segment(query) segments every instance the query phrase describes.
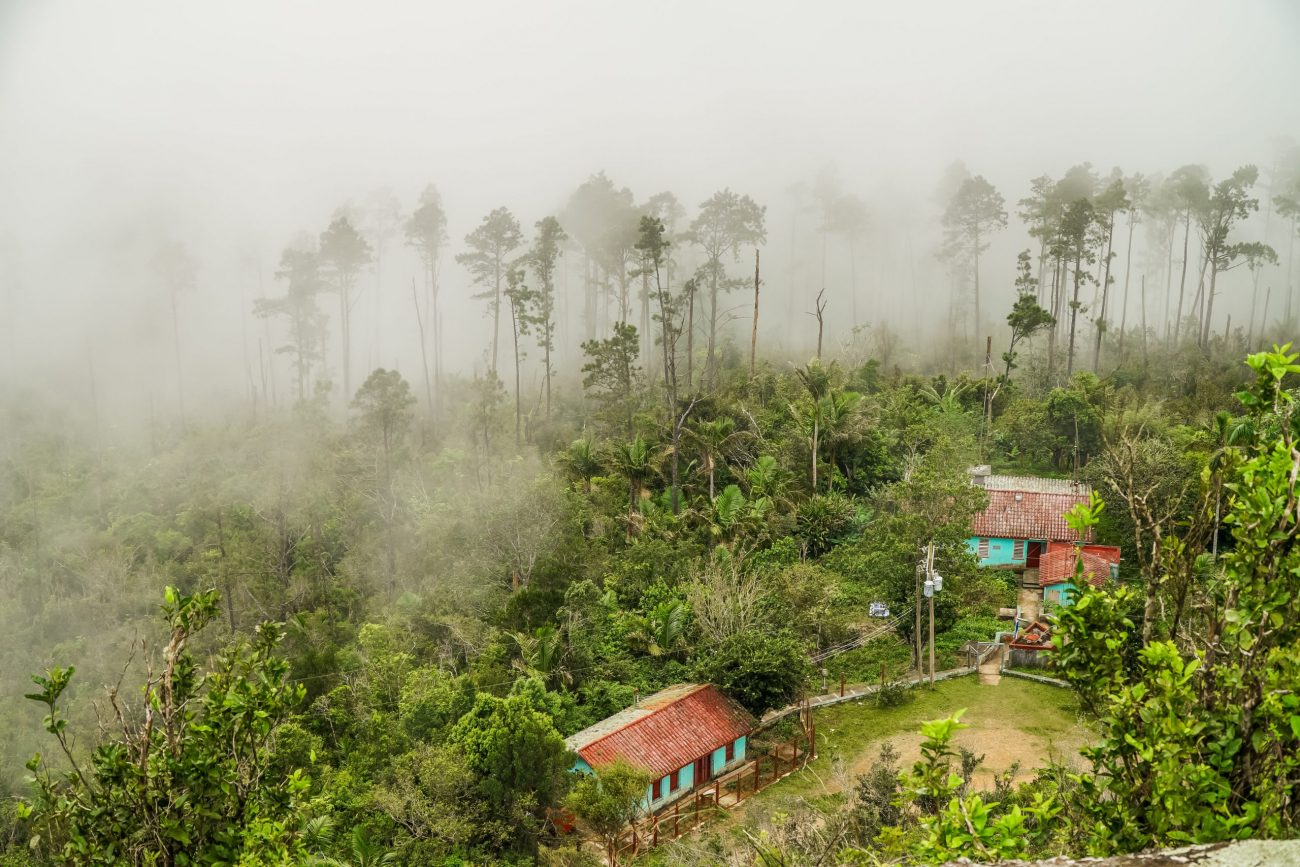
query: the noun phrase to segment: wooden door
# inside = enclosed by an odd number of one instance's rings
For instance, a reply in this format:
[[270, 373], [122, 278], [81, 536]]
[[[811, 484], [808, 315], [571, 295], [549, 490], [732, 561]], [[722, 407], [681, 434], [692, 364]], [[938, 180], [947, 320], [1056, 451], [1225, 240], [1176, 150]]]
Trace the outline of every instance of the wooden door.
[[1038, 568], [1040, 564], [1040, 559], [1043, 552], [1043, 543], [1040, 541], [1027, 541], [1027, 548], [1026, 566], [1030, 568]]
[[708, 782], [712, 779], [712, 768], [711, 753], [696, 760], [694, 772], [694, 781], [696, 786], [702, 785]]

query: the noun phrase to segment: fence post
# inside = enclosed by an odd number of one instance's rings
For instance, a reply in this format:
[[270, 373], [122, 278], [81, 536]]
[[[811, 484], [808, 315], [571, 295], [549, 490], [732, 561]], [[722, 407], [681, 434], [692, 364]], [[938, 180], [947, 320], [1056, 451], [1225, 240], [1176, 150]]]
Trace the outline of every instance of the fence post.
[[845, 688], [846, 680], [844, 672], [840, 672], [840, 678], [839, 697], [843, 697], [845, 694]]
[[678, 825], [679, 821], [680, 799], [674, 803], [674, 815], [673, 834], [675, 840], [679, 837], [679, 827]]

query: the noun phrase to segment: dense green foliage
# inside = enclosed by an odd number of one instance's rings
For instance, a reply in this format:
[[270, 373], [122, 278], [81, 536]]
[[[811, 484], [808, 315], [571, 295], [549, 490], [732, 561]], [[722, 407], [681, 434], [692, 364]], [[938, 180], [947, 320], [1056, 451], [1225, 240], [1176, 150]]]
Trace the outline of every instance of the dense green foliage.
[[[644, 374], [634, 327], [589, 348], [587, 401], [558, 390], [549, 426], [520, 431], [525, 447], [513, 448], [514, 418], [494, 377], [462, 384], [461, 416], [427, 419], [399, 373], [376, 370], [358, 390], [344, 425], [320, 397], [285, 413], [223, 428], [173, 430], [142, 453], [105, 454], [72, 434], [23, 421], [7, 471], [0, 539], [16, 606], [2, 616], [5, 682], [16, 691], [15, 671], [47, 670], [37, 692], [58, 754], [41, 758], [35, 791], [20, 782], [22, 760], [42, 744], [36, 718], [12, 704], [2, 707], [4, 784], [26, 804], [4, 820], [6, 846], [42, 863], [269, 864], [390, 857], [399, 864], [524, 863], [562, 857], [550, 818], [566, 803], [597, 828], [629, 815], [631, 781], [575, 782], [562, 738], [658, 689], [685, 680], [713, 681], [758, 715], [822, 689], [822, 677], [872, 681], [913, 665], [917, 556], [932, 541], [946, 584], [935, 605], [939, 666], [955, 664], [966, 641], [990, 639], [1015, 591], [1004, 575], [977, 569], [965, 539], [986, 495], [967, 480], [971, 463], [1049, 475], [1075, 466], [1103, 492], [1108, 507], [1088, 514], [1101, 540], [1126, 547], [1119, 589], [1086, 592], [1061, 619], [1071, 638], [1057, 663], [1106, 732], [1078, 783], [1049, 768], [1035, 782], [986, 796], [942, 769], [956, 760], [938, 727], [923, 763], [896, 786], [867, 780], [836, 847], [846, 858], [994, 857], [1040, 849], [1118, 851], [1159, 843], [1294, 830], [1294, 808], [1284, 782], [1293, 772], [1296, 709], [1281, 686], [1295, 677], [1293, 528], [1291, 361], [1276, 353], [1252, 357], [1256, 382], [1216, 354], [1127, 367], [1105, 380], [1085, 371], [1061, 382], [1038, 362], [1031, 332], [1017, 344], [1017, 378], [928, 377], [814, 361], [785, 373], [714, 348], [712, 389], [684, 380], [669, 413], [662, 367]], [[116, 683], [121, 719], [94, 735], [90, 703], [95, 683]], [[152, 610], [162, 586], [171, 586], [164, 644], [152, 644]], [[809, 656], [884, 625], [865, 646], [812, 665]], [[890, 606], [887, 622], [867, 615], [873, 601]], [[1212, 559], [1216, 513], [1227, 528]]]

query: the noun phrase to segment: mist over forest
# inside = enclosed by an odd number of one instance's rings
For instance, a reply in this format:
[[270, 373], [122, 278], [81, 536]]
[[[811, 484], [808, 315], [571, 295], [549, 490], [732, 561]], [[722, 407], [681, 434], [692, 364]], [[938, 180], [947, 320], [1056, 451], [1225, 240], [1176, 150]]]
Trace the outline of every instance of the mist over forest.
[[[851, 325], [889, 327], [911, 348], [948, 337], [942, 310], [960, 290], [937, 254], [954, 162], [991, 181], [1011, 217], [981, 259], [986, 302], [978, 334], [994, 329], [1014, 294], [1015, 254], [1034, 244], [1016, 208], [1037, 176], [1061, 177], [1073, 165], [1164, 178], [1186, 164], [1203, 164], [1215, 181], [1248, 163], [1260, 167], [1256, 194], [1267, 203], [1297, 126], [1295, 36], [1300, 24], [1290, 3], [1217, 4], [1118, 4], [1081, 11], [1031, 4], [899, 6], [844, 4], [807, 17], [765, 4], [745, 9], [665, 7], [635, 22], [600, 4], [551, 4], [509, 10], [494, 4], [377, 10], [360, 20], [344, 3], [266, 8], [237, 3], [199, 10], [152, 3], [124, 10], [11, 2], [2, 13], [0, 64], [3, 218], [4, 381], [84, 407], [93, 364], [102, 409], [127, 426], [142, 415], [177, 416], [177, 382], [193, 392], [192, 411], [221, 414], [253, 397], [283, 400], [290, 387], [279, 324], [254, 317], [254, 301], [283, 292], [275, 276], [283, 249], [323, 232], [335, 214], [349, 212], [380, 256], [358, 281], [353, 356], [357, 371], [393, 366], [415, 379], [421, 361], [409, 282], [423, 278], [418, 253], [405, 243], [400, 225], [431, 183], [444, 200], [447, 240], [439, 269], [447, 373], [483, 372], [490, 328], [469, 273], [455, 261], [468, 235], [493, 208], [508, 207], [526, 231], [546, 215], [561, 215], [587, 178], [601, 172], [638, 207], [669, 191], [681, 206], [680, 232], [712, 193], [728, 187], [766, 207], [765, 282], [773, 316], [760, 325], [767, 346], [800, 359], [814, 348], [813, 298], [825, 287], [832, 344], [848, 339]], [[571, 375], [579, 344], [611, 319], [584, 322], [582, 243], [572, 231], [559, 276], [560, 372]], [[1286, 221], [1264, 206], [1238, 231], [1280, 249], [1282, 258], [1257, 278], [1277, 317], [1287, 293]], [[1244, 268], [1224, 278], [1217, 325], [1247, 324], [1255, 278]], [[1145, 219], [1134, 240], [1135, 277], [1146, 275], [1163, 302], [1163, 252], [1154, 221]], [[179, 288], [167, 286], [158, 251], [173, 245], [183, 248], [194, 270]], [[829, 197], [843, 197], [856, 213], [822, 237]], [[745, 331], [743, 298], [728, 295], [730, 329]], [[340, 388], [339, 359], [333, 345], [321, 374]], [[325, 305], [332, 342], [337, 340], [338, 313]], [[172, 300], [182, 351], [173, 351]], [[700, 257], [683, 243], [684, 270]]]
[[[1300, 6], [1290, 2], [685, 3], [92, 3], [0, 1], [0, 762], [0, 865], [526, 865], [883, 864], [1133, 852], [1185, 842], [1300, 835], [1300, 703], [1297, 357], [1289, 347], [1300, 332]], [[959, 709], [923, 676], [956, 669], [1024, 626], [1025, 568], [991, 568], [972, 528], [991, 500], [977, 480], [991, 475], [1084, 492], [1065, 518], [1078, 565], [1086, 543], [1117, 552], [1109, 580], [1084, 582], [1040, 619], [1061, 634], [1042, 693], [1092, 751], [1039, 750], [1022, 731], [1014, 766], [968, 755], [955, 718], [928, 725], [920, 753], [851, 739], [915, 708]], [[789, 774], [819, 775], [820, 797], [774, 795], [645, 855], [638, 833], [677, 787], [623, 761], [581, 776], [565, 739], [683, 682], [713, 685], [745, 715], [788, 714], [753, 731], [753, 783], [785, 745], [816, 741], [809, 696], [830, 697], [836, 681], [881, 690], [823, 732], [824, 757], [793, 747]]]

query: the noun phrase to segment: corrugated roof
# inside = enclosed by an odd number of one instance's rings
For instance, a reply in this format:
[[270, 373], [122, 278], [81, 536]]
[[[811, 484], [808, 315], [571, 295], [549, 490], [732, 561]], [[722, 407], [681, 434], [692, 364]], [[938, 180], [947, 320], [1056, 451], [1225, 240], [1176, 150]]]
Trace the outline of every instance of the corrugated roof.
[[1079, 493], [1044, 493], [1010, 490], [989, 490], [989, 506], [974, 519], [972, 533], [979, 537], [1054, 541], [1093, 541], [1091, 532], [1082, 540], [1066, 523], [1062, 515], [1077, 504], [1090, 502], [1088, 491], [1081, 485]]
[[[1065, 582], [1073, 583], [1075, 575], [1075, 551], [1071, 548], [1062, 547], [1048, 552], [1041, 557], [1039, 569], [1039, 582], [1042, 587]], [[1084, 576], [1087, 581], [1094, 586], [1101, 586], [1111, 577], [1111, 565], [1119, 563], [1119, 551], [1115, 549], [1113, 559], [1105, 554], [1081, 549], [1078, 555], [1082, 560]]]
[[1082, 494], [1086, 500], [1091, 490], [1090, 484], [1070, 480], [1024, 476], [1000, 475], [988, 475], [983, 477], [975, 476], [975, 483], [981, 485], [991, 491], [1014, 491], [1053, 494]]
[[592, 767], [597, 768], [620, 758], [657, 776], [667, 775], [724, 745], [752, 732], [757, 726], [757, 721], [745, 709], [711, 685], [681, 684], [655, 693], [639, 703], [567, 738], [566, 744]]

